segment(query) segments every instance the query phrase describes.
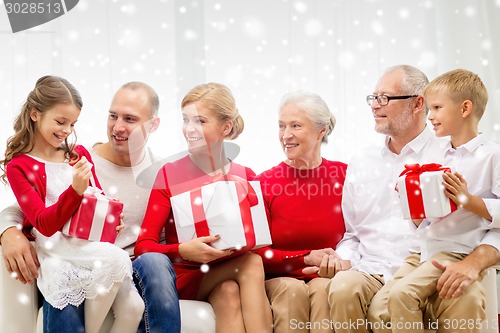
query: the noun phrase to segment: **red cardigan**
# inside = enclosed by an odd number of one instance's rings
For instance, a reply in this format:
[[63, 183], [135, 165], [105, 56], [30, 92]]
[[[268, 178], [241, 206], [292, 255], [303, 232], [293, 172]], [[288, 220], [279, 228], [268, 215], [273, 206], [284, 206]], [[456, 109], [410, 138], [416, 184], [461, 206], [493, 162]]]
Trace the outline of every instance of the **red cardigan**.
[[[27, 235], [34, 226], [39, 232], [48, 237], [52, 236], [55, 232], [59, 231], [68, 220], [76, 211], [80, 205], [83, 196], [78, 195], [71, 185], [60, 195], [56, 203], [48, 207], [45, 206], [46, 190], [47, 183], [46, 179], [45, 164], [25, 154], [21, 154], [14, 157], [7, 165], [6, 172], [9, 183], [25, 216], [23, 223], [23, 229]], [[80, 157], [85, 155], [89, 162], [93, 163], [89, 152], [82, 146], [79, 145], [75, 147], [75, 151]], [[93, 166], [92, 171], [97, 186], [99, 186]]]
[[[307, 280], [318, 276], [316, 275], [304, 275], [301, 270], [306, 267], [303, 257], [316, 249], [331, 248], [335, 249], [338, 242], [342, 239], [345, 229], [341, 206], [342, 192], [347, 165], [343, 163], [323, 159], [320, 167], [310, 170], [300, 170], [289, 166], [283, 162], [257, 176], [256, 180], [260, 180], [267, 211], [273, 244], [269, 247], [263, 248], [255, 251], [262, 256], [266, 273], [269, 278], [280, 276], [287, 276]], [[273, 255], [270, 259], [265, 254], [267, 250], [272, 250]]]

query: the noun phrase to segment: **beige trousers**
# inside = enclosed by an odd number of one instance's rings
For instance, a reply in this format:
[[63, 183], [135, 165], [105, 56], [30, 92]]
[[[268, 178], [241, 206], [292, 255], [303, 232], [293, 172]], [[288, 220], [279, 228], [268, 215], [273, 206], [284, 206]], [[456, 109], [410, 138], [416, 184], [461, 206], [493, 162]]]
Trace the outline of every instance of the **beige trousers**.
[[272, 278], [265, 282], [266, 292], [272, 308], [274, 325], [274, 333], [284, 333], [288, 332], [307, 333], [328, 333], [333, 332], [330, 328], [326, 285], [330, 279], [322, 278], [315, 278], [306, 283], [304, 281], [288, 277]]
[[396, 272], [394, 276], [375, 296], [372, 300], [368, 312], [368, 318], [375, 333], [388, 332], [403, 332], [424, 332], [424, 328], [435, 328], [439, 333], [458, 332], [481, 332], [481, 324], [485, 317], [485, 293], [481, 283], [477, 281], [468, 287], [460, 297], [449, 299], [441, 299], [436, 291], [437, 281], [443, 272], [432, 265], [431, 260], [435, 259], [441, 262], [456, 262], [462, 260], [466, 255], [450, 253], [439, 253], [421, 264], [419, 254], [413, 254], [406, 258], [403, 266]]
[[382, 287], [384, 283], [383, 278], [378, 275], [371, 275], [357, 271], [351, 270], [338, 272], [329, 282], [326, 287], [328, 292], [328, 300], [330, 308], [330, 315], [331, 323], [336, 333], [341, 332], [366, 333], [370, 332], [369, 324], [366, 319], [366, 315], [372, 298]]

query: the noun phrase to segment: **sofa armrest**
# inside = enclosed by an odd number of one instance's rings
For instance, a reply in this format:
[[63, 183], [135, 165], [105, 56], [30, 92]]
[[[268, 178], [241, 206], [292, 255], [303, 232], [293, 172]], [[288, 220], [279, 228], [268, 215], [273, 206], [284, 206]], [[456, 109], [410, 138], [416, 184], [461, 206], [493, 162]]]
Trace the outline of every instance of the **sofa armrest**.
[[[18, 333], [35, 332], [38, 311], [37, 306], [37, 290], [35, 285], [24, 285], [17, 280], [12, 278], [6, 269], [1, 246], [0, 247], [0, 277], [0, 307], [0, 332], [9, 332]], [[22, 317], [22, 320], [17, 319]]]

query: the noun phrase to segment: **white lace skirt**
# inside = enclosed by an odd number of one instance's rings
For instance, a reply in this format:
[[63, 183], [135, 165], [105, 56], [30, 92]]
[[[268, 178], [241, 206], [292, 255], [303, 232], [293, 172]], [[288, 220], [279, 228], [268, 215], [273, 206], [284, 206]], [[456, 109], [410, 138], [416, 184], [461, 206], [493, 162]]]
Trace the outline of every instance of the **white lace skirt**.
[[131, 283], [132, 279], [132, 270], [131, 261], [127, 252], [108, 242], [93, 242], [67, 236], [59, 232], [50, 237], [45, 237], [35, 230], [36, 237], [37, 253], [40, 263], [40, 269], [37, 284], [46, 301], [59, 310], [70, 304], [76, 306], [80, 305], [85, 299], [93, 299], [100, 294], [109, 292], [113, 285], [118, 282]]

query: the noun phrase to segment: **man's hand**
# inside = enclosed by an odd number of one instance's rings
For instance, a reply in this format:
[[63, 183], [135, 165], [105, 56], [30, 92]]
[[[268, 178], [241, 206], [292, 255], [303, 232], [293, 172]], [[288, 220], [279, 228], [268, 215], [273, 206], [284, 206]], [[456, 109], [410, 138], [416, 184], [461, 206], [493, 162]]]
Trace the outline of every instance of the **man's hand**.
[[26, 283], [33, 284], [38, 275], [39, 262], [34, 248], [22, 232], [17, 227], [12, 227], [6, 230], [5, 230], [1, 237], [1, 241], [3, 257], [7, 270], [11, 275], [18, 279], [21, 283], [26, 284]]
[[480, 271], [476, 266], [463, 260], [458, 262], [443, 264], [435, 260], [431, 260], [433, 265], [443, 271], [443, 273], [438, 281], [437, 288], [440, 297], [444, 299], [449, 299], [459, 297], [465, 290], [471, 284], [478, 280]]

